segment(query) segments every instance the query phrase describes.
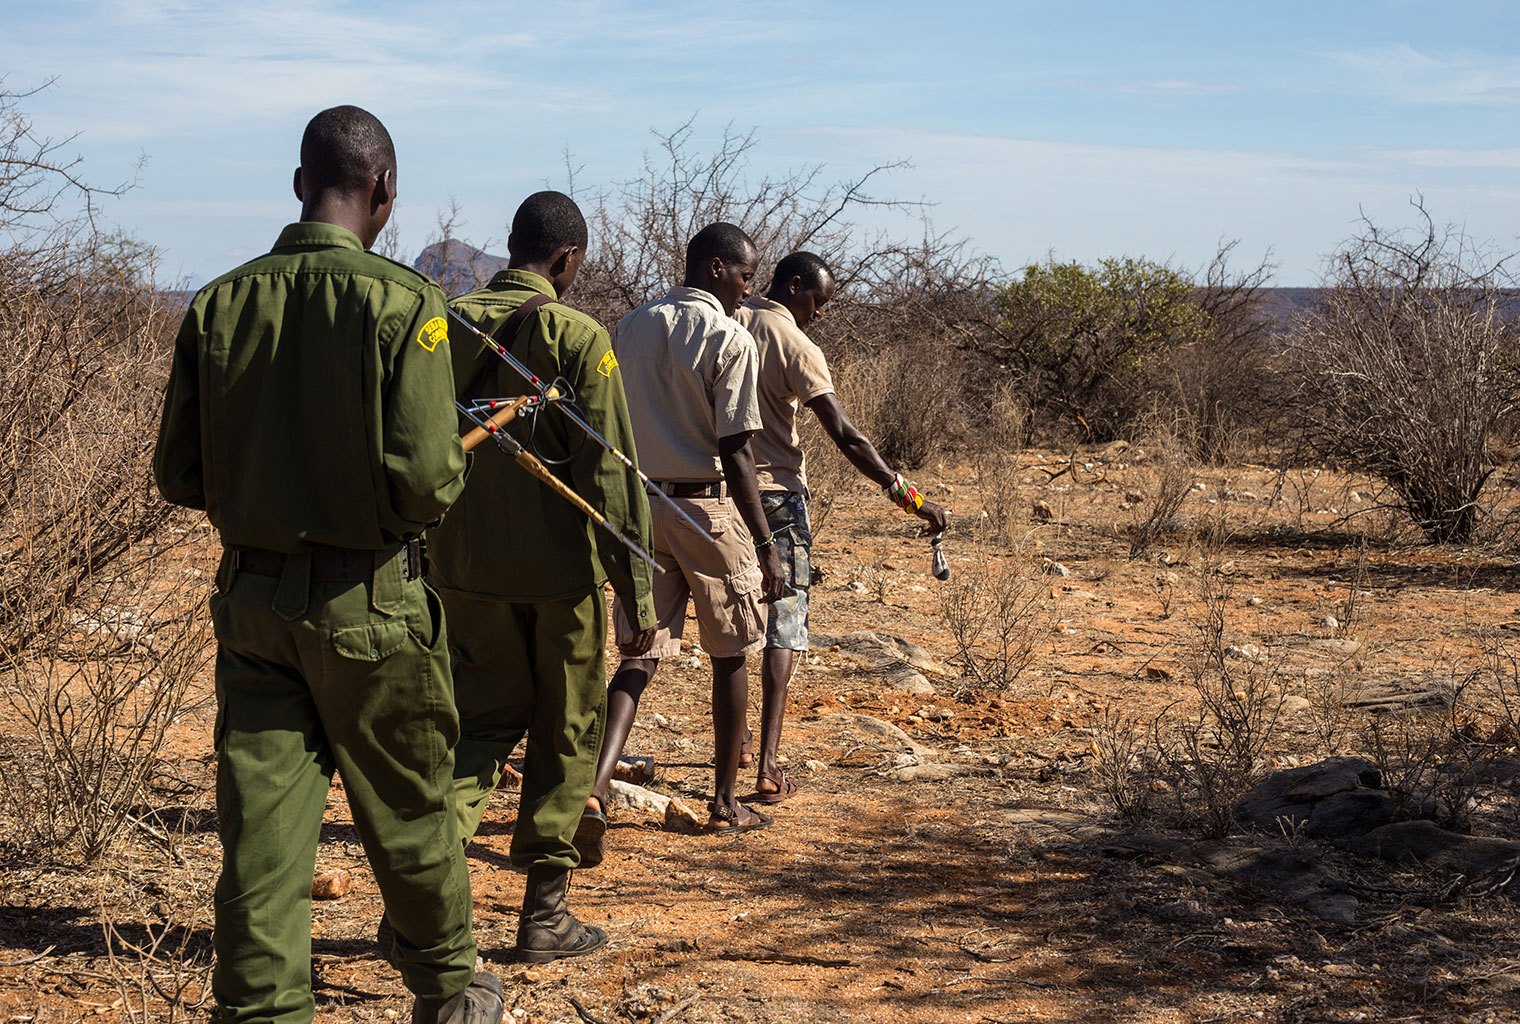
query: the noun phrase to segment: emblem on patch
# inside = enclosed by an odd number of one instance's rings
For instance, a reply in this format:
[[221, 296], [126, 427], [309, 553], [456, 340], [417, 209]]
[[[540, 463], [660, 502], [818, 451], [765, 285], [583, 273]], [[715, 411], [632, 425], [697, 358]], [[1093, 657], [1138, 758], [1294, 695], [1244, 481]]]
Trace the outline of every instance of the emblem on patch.
[[619, 364], [613, 352], [610, 349], [602, 358], [596, 368], [598, 373], [610, 379], [613, 370], [617, 368]]
[[423, 347], [432, 353], [440, 343], [447, 341], [447, 323], [443, 317], [434, 317], [426, 322], [419, 331], [416, 341]]

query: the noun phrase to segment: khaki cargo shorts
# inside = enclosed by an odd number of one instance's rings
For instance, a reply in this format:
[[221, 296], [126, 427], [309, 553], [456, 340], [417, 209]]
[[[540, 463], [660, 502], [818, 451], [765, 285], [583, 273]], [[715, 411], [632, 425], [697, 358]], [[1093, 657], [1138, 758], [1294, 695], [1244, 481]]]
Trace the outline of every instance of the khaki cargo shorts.
[[[761, 604], [762, 578], [751, 534], [728, 496], [720, 498], [673, 498], [676, 503], [713, 536], [717, 543], [709, 542], [683, 521], [662, 500], [651, 500], [653, 553], [656, 561], [667, 571], [655, 574], [652, 591], [658, 627], [653, 647], [643, 658], [677, 657], [685, 624], [688, 598], [694, 603], [701, 647], [711, 657], [735, 657], [760, 651], [764, 644], [766, 616]], [[624, 645], [636, 635], [619, 602], [613, 603], [617, 643]]]

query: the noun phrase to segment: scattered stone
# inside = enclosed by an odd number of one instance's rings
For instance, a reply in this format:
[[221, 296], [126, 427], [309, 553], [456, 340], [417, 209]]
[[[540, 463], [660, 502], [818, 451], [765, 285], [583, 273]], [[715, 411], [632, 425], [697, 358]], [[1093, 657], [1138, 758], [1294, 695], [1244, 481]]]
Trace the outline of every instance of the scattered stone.
[[1152, 664], [1145, 666], [1144, 674], [1148, 678], [1158, 680], [1169, 680], [1174, 677], [1174, 673], [1170, 670], [1161, 666]]
[[889, 775], [897, 781], [915, 783], [948, 781], [966, 773], [967, 769], [962, 766], [941, 762], [906, 765], [895, 769]]
[[815, 773], [819, 773], [827, 770], [829, 766], [825, 762], [810, 759], [804, 762], [804, 766], [809, 771]]
[[1307, 698], [1300, 695], [1288, 695], [1283, 697], [1280, 706], [1282, 711], [1287, 714], [1302, 714], [1311, 708], [1311, 701]]
[[[1463, 835], [1440, 828], [1433, 822], [1426, 820], [1388, 824], [1365, 835], [1351, 845], [1355, 851], [1403, 865], [1416, 865], [1447, 870], [1471, 880], [1481, 880], [1504, 873], [1512, 873], [1520, 863], [1520, 842], [1495, 838]], [[1502, 883], [1503, 877], [1493, 879]]]
[[1256, 662], [1262, 659], [1264, 652], [1260, 646], [1253, 643], [1227, 646], [1223, 653], [1228, 658]]
[[914, 713], [916, 717], [928, 721], [947, 721], [953, 718], [955, 714], [952, 710], [931, 705], [925, 705]]
[[846, 585], [846, 589], [857, 594], [865, 594], [869, 589], [865, 583], [858, 581], [852, 581]]
[[1362, 644], [1356, 640], [1344, 638], [1326, 638], [1312, 640], [1303, 645], [1300, 649], [1306, 653], [1313, 655], [1338, 659], [1352, 656], [1362, 651]]
[[645, 786], [655, 779], [655, 759], [651, 756], [630, 756], [620, 757], [613, 770], [613, 779], [638, 786]]
[[1381, 789], [1359, 788], [1333, 794], [1316, 804], [1305, 826], [1305, 834], [1314, 838], [1337, 840], [1362, 836], [1393, 821], [1394, 801], [1391, 794]]
[[685, 667], [690, 668], [700, 668], [702, 664], [701, 658], [694, 654], [680, 658], [680, 664]]
[[342, 869], [317, 872], [313, 879], [311, 893], [312, 899], [323, 900], [334, 900], [345, 896], [352, 888], [352, 879], [349, 871]]
[[1286, 902], [1292, 903], [1321, 919], [1344, 925], [1354, 924], [1358, 902], [1355, 897], [1344, 891], [1344, 884], [1328, 876], [1308, 853], [1265, 847], [1245, 847], [1223, 843], [1198, 843], [1193, 850], [1203, 864], [1215, 873], [1248, 883]]
[[667, 940], [656, 943], [654, 948], [658, 951], [665, 952], [686, 952], [697, 951], [699, 947], [698, 940], [681, 938], [672, 940]]
[[652, 818], [664, 819], [671, 803], [671, 798], [643, 787], [614, 779], [609, 784], [609, 809], [639, 814]]
[[670, 798], [666, 807], [663, 819], [663, 826], [665, 830], [689, 835], [698, 833], [702, 828], [704, 823], [693, 810], [677, 798]]
[[1263, 603], [1263, 598], [1254, 595], [1247, 598], [1245, 602], [1247, 607], [1260, 607]]
[[836, 647], [856, 666], [876, 676], [893, 688], [920, 695], [933, 695], [937, 690], [926, 676], [952, 677], [953, 673], [920, 648], [900, 638], [868, 631], [855, 631], [838, 637], [814, 636], [814, 642], [821, 646]]
[[1340, 621], [1333, 615], [1326, 614], [1320, 621], [1321, 626], [1328, 629], [1335, 630], [1340, 628]]
[[841, 730], [848, 729], [886, 740], [888, 745], [896, 749], [909, 751], [920, 758], [930, 758], [936, 756], [934, 750], [917, 742], [892, 723], [867, 715], [851, 713], [836, 713], [817, 716], [815, 721], [825, 727], [835, 727]]
[[663, 714], [657, 712], [652, 715], [652, 721], [655, 726], [661, 728], [671, 728], [671, 721]]
[[1370, 681], [1361, 684], [1344, 700], [1347, 707], [1380, 714], [1398, 712], [1418, 708], [1436, 708], [1450, 706], [1456, 689], [1456, 682], [1449, 677], [1433, 676], [1425, 679], [1402, 679], [1394, 678]]
[[1042, 572], [1047, 575], [1051, 575], [1066, 579], [1072, 575], [1070, 569], [1060, 562], [1049, 559], [1045, 559], [1042, 564]]
[[1333, 757], [1312, 765], [1276, 772], [1248, 792], [1235, 807], [1237, 819], [1261, 829], [1276, 832], [1284, 820], [1293, 827], [1306, 822], [1314, 812], [1316, 804], [1339, 793], [1361, 788], [1376, 789], [1381, 786], [1380, 772], [1370, 761], [1355, 757]]

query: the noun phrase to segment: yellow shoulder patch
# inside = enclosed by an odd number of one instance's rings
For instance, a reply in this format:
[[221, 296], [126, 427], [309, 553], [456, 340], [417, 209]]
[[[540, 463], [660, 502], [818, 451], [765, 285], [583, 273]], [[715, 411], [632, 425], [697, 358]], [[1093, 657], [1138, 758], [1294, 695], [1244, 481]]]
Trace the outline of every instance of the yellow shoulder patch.
[[610, 379], [613, 370], [617, 368], [619, 364], [613, 352], [610, 349], [602, 358], [596, 368], [598, 373]]
[[424, 348], [430, 352], [434, 351], [440, 343], [447, 342], [447, 323], [443, 317], [434, 317], [426, 322], [419, 331], [416, 340]]

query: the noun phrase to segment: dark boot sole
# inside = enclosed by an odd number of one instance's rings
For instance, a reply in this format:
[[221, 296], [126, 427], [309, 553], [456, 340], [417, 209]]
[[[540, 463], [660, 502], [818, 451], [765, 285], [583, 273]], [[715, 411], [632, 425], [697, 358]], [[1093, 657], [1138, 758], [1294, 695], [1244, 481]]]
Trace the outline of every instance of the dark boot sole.
[[582, 956], [597, 952], [605, 948], [609, 942], [604, 936], [599, 942], [592, 946], [571, 950], [528, 950], [514, 947], [513, 954], [513, 960], [533, 964], [549, 963], [561, 959]]

